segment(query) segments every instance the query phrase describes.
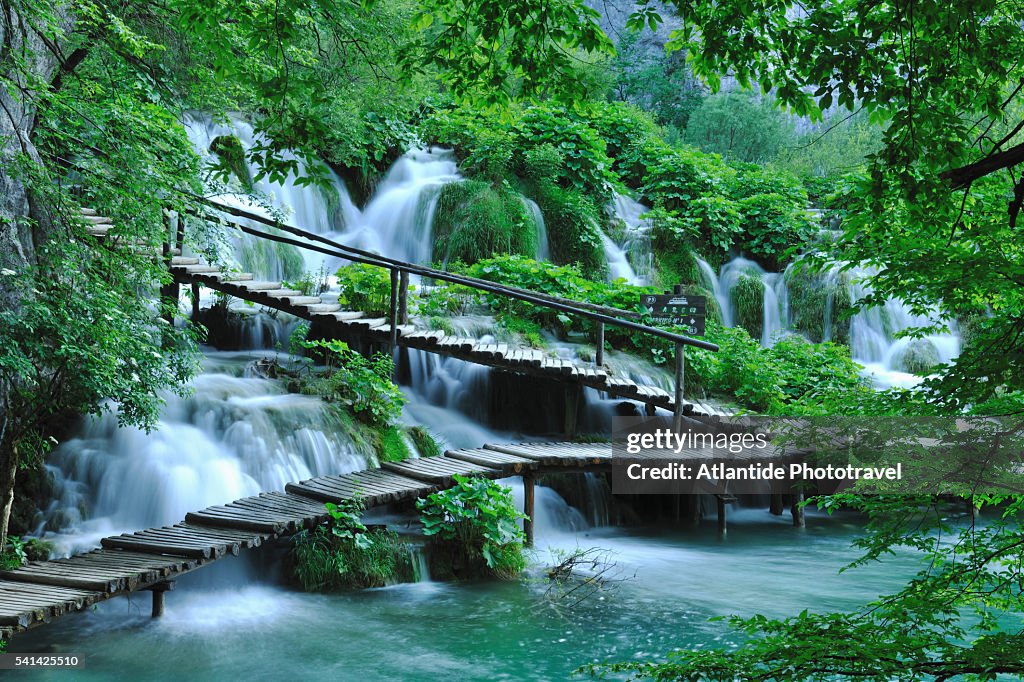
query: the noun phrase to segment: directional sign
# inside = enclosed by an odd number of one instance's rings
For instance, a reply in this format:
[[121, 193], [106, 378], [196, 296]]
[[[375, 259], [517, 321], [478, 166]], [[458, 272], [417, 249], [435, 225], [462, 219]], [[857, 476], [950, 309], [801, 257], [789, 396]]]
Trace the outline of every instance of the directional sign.
[[656, 324], [682, 327], [685, 333], [692, 336], [702, 336], [705, 332], [706, 297], [677, 294], [651, 295], [643, 294], [640, 303], [651, 310], [653, 320]]

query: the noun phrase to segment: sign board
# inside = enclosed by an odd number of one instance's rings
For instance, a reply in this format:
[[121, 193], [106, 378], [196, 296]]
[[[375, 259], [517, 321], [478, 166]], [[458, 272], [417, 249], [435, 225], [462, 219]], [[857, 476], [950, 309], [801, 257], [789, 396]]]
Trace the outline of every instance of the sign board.
[[640, 303], [651, 310], [653, 321], [657, 324], [669, 325], [682, 327], [685, 334], [693, 336], [702, 336], [705, 332], [706, 298], [698, 296], [691, 296], [680, 294], [669, 294], [653, 295], [643, 294]]

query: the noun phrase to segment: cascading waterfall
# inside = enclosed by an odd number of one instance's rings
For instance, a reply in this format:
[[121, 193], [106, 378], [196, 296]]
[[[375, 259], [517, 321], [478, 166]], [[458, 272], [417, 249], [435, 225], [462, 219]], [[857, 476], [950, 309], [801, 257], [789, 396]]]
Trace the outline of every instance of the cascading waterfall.
[[442, 185], [461, 180], [453, 154], [449, 149], [412, 149], [401, 157], [388, 172], [378, 187], [376, 193], [367, 205], [356, 226], [339, 235], [339, 239], [349, 245], [383, 254], [396, 259], [425, 264], [432, 262], [433, 239], [432, 230], [434, 214]]
[[529, 198], [523, 197], [523, 203], [534, 222], [536, 232], [535, 235], [537, 246], [537, 250], [535, 256], [535, 260], [540, 261], [550, 261], [550, 247], [545, 222], [542, 211], [537, 203]]
[[283, 489], [285, 483], [317, 475], [365, 469], [374, 459], [373, 452], [362, 448], [344, 436], [345, 430], [332, 411], [318, 398], [286, 393], [277, 382], [244, 374], [246, 365], [263, 354], [241, 353], [207, 354], [206, 372], [195, 378], [193, 395], [187, 399], [169, 396], [157, 427], [151, 432], [119, 427], [113, 413], [86, 422], [77, 435], [59, 446], [49, 459], [49, 469], [54, 477], [57, 496], [46, 515], [47, 528], [70, 527], [68, 536], [57, 535], [56, 541], [63, 551], [92, 546], [101, 537], [116, 532], [178, 522], [189, 511], [274, 489]]
[[622, 223], [622, 234], [617, 242], [604, 232], [600, 230], [605, 258], [608, 264], [610, 280], [621, 278], [634, 285], [650, 284], [653, 276], [653, 255], [650, 239], [651, 224], [640, 216], [651, 209], [627, 196], [616, 193], [609, 208], [609, 213]]
[[[888, 299], [883, 305], [859, 310], [849, 321], [849, 342], [852, 358], [866, 367], [866, 372], [879, 387], [912, 386], [921, 380], [919, 372], [934, 364], [947, 363], [956, 358], [960, 350], [960, 340], [954, 329], [951, 333], [929, 335], [921, 339], [897, 338], [901, 331], [935, 324], [939, 319], [937, 310], [927, 315], [915, 315], [903, 301]], [[736, 257], [723, 265], [717, 277], [708, 262], [698, 259], [698, 265], [722, 312], [723, 323], [728, 327], [738, 324], [734, 290], [743, 277], [751, 277], [760, 281], [763, 288], [761, 344], [768, 347], [786, 332], [805, 333], [804, 329], [794, 328], [790, 284], [796, 272], [792, 264], [782, 273], [767, 272], [755, 262], [742, 257]], [[871, 293], [863, 280], [873, 274], [869, 268], [852, 268], [842, 273], [837, 265], [829, 271], [815, 275], [816, 285], [824, 294], [821, 325], [821, 340], [827, 341], [835, 339], [836, 310], [835, 291], [843, 288], [850, 301], [856, 301]]]

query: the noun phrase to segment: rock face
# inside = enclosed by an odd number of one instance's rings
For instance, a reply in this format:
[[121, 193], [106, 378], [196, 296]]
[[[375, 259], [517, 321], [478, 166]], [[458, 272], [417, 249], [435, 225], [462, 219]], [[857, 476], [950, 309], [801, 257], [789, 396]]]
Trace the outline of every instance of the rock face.
[[[662, 16], [664, 21], [655, 32], [647, 28], [639, 34], [636, 44], [644, 53], [655, 57], [664, 58], [664, 47], [672, 31], [680, 27], [681, 23], [670, 4], [654, 0], [646, 4]], [[630, 30], [625, 27], [629, 17], [638, 7], [639, 3], [629, 0], [588, 0], [587, 5], [601, 14], [601, 27], [614, 43], [618, 44], [623, 36]]]

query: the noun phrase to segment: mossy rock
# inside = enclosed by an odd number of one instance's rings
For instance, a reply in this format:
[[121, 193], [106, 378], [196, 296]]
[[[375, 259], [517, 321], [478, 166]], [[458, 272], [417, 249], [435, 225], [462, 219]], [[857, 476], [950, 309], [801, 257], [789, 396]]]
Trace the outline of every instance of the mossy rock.
[[938, 351], [932, 342], [926, 339], [915, 339], [894, 355], [892, 364], [896, 369], [913, 374], [924, 375], [940, 362], [940, 357]]
[[440, 192], [433, 219], [434, 250], [433, 260], [445, 263], [457, 261], [469, 264], [501, 254], [510, 254], [534, 257], [537, 251], [537, 227], [527, 211], [522, 196], [503, 187], [495, 187], [489, 183], [469, 180], [445, 185]]
[[703, 278], [695, 254], [691, 249], [679, 246], [663, 250], [655, 249], [655, 258], [656, 280], [658, 287], [670, 288], [676, 284], [693, 285], [703, 284]]
[[239, 255], [239, 263], [243, 271], [253, 273], [258, 277], [274, 280], [299, 280], [305, 273], [305, 261], [299, 249], [293, 245], [245, 236], [243, 239]]
[[593, 202], [578, 191], [563, 189], [552, 185], [540, 187], [536, 200], [544, 217], [547, 231], [552, 262], [557, 265], [578, 264], [585, 276], [596, 281], [603, 281], [608, 273], [600, 230], [600, 215]]
[[[786, 273], [791, 324], [793, 328], [806, 334], [810, 340], [817, 343], [827, 340], [845, 344], [849, 344], [850, 318], [843, 313], [849, 310], [852, 304], [849, 287], [849, 275], [845, 273], [815, 273], [801, 268]], [[830, 323], [831, 327], [831, 336], [825, 334]]]
[[761, 339], [763, 329], [765, 284], [759, 276], [752, 274], [743, 274], [737, 280], [729, 292], [730, 299], [736, 311], [735, 323], [746, 330], [753, 339]]
[[253, 179], [246, 158], [245, 152], [240, 140], [235, 135], [223, 135], [212, 139], [209, 150], [219, 157], [221, 169], [238, 179], [245, 191], [250, 192], [253, 187]]
[[415, 426], [408, 429], [408, 434], [420, 457], [433, 457], [443, 455], [443, 449], [427, 428], [420, 426]]

